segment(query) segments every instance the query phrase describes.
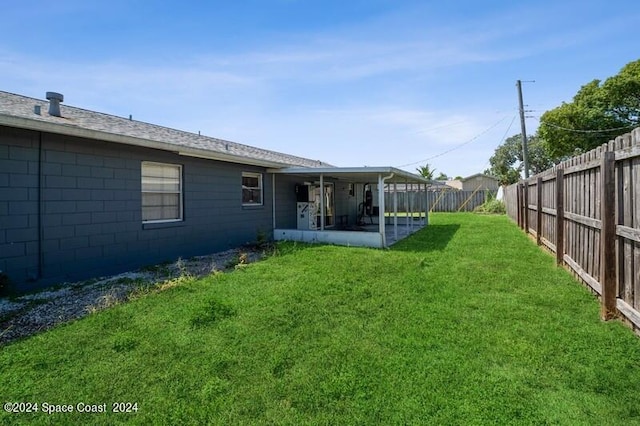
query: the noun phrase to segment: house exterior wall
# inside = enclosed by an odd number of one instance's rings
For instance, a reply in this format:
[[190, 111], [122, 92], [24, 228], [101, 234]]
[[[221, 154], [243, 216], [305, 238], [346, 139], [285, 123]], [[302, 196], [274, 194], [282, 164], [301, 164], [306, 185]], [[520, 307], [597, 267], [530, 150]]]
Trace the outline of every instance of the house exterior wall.
[[475, 176], [467, 179], [462, 182], [462, 190], [467, 191], [474, 191], [480, 187], [480, 190], [490, 190], [497, 191], [499, 184], [498, 180], [485, 176]]
[[341, 225], [340, 221], [344, 221], [341, 226], [352, 226], [356, 224], [357, 218], [357, 206], [355, 197], [355, 193], [358, 185], [354, 185], [354, 196], [350, 195], [349, 190], [349, 183], [342, 181], [334, 181], [335, 196], [336, 224]]
[[459, 190], [463, 190], [463, 182], [460, 180], [452, 180], [448, 181], [445, 181], [444, 185], [446, 186], [444, 187], [450, 187]]
[[[15, 290], [25, 291], [56, 283], [121, 272], [157, 262], [208, 253], [255, 241], [260, 233], [270, 236], [272, 227], [271, 178], [263, 168], [181, 156], [169, 152], [5, 127], [0, 126], [0, 270], [7, 274]], [[141, 217], [141, 164], [144, 160], [182, 165], [184, 215], [182, 222], [143, 224]], [[242, 172], [263, 172], [263, 205], [250, 207], [242, 205]]]
[[[303, 185], [305, 181], [309, 181], [310, 179], [298, 176], [276, 174], [276, 228], [281, 229], [297, 229], [297, 202], [295, 190], [296, 185]], [[357, 204], [356, 197], [358, 191], [362, 192], [362, 184], [354, 184], [354, 195], [349, 195], [349, 183], [342, 181], [338, 181], [331, 179], [326, 179], [324, 183], [334, 183], [334, 191], [336, 224], [340, 225], [338, 216], [346, 216], [346, 221], [343, 225], [355, 225], [357, 218]], [[312, 179], [318, 181], [320, 177]]]
[[276, 228], [289, 229], [297, 229], [297, 199], [295, 189], [297, 184], [303, 184], [304, 179], [294, 176], [277, 174], [275, 177], [275, 188], [276, 210], [275, 214], [276, 218]]

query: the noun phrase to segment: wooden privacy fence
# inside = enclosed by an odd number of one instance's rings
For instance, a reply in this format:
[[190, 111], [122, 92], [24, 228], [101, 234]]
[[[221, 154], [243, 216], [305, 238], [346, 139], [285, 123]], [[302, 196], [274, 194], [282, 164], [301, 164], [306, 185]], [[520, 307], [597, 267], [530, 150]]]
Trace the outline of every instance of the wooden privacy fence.
[[[454, 189], [450, 190], [432, 191], [427, 191], [426, 196], [424, 191], [418, 191], [398, 192], [398, 211], [405, 212], [407, 207], [405, 206], [412, 206], [412, 211], [424, 211], [424, 203], [427, 202], [428, 210], [432, 212], [445, 212], [472, 211], [477, 207], [483, 204], [487, 200], [489, 196], [495, 196], [495, 191], [486, 191], [482, 190], [474, 191], [460, 191]], [[393, 192], [385, 192], [385, 206], [393, 206]]]
[[506, 188], [505, 199], [508, 214], [526, 232], [534, 236], [538, 244], [545, 246], [555, 253], [557, 263], [568, 267], [587, 285], [601, 297], [601, 317], [606, 320], [620, 315], [638, 332], [640, 327], [640, 127], [631, 132], [580, 156], [572, 158], [544, 172]]

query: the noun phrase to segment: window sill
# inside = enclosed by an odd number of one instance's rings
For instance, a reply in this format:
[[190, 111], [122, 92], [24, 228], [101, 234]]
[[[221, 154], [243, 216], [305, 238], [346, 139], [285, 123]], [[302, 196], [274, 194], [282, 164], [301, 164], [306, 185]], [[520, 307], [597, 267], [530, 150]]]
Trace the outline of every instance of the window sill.
[[176, 221], [156, 222], [142, 223], [142, 229], [145, 230], [159, 229], [175, 227], [182, 227], [186, 225], [184, 220], [180, 220]]
[[255, 210], [264, 209], [264, 204], [243, 204], [242, 207], [242, 209], [251, 210]]

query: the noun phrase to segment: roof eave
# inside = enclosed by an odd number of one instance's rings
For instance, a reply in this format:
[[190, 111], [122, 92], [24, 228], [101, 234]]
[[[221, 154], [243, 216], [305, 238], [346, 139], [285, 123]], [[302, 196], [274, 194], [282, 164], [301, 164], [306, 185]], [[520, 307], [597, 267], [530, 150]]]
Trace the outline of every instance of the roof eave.
[[461, 179], [460, 180], [460, 181], [465, 182], [468, 180], [469, 180], [476, 177], [484, 177], [496, 180], [497, 181], [499, 181], [499, 179], [493, 176], [485, 174], [486, 173], [477, 173]]
[[54, 123], [0, 114], [0, 125], [31, 130], [104, 141], [173, 152], [181, 155], [214, 160], [273, 168], [277, 169], [290, 167], [290, 164], [251, 158], [202, 149], [193, 148], [174, 144], [96, 130], [89, 129], [58, 123]]
[[316, 175], [323, 174], [338, 175], [359, 174], [363, 175], [368, 174], [394, 174], [395, 177], [401, 177], [410, 180], [415, 183], [423, 183], [428, 184], [430, 181], [422, 177], [406, 171], [392, 167], [382, 166], [384, 167], [324, 167], [320, 168], [302, 167], [289, 167], [277, 169], [270, 169], [266, 171], [277, 174], [301, 175], [308, 174], [312, 174]]

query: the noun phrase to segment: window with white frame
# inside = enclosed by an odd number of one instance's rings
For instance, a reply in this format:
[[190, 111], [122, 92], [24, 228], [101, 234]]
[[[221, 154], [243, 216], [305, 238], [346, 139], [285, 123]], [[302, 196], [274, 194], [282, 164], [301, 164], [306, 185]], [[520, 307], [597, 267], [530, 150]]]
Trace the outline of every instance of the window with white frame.
[[262, 174], [258, 173], [244, 172], [242, 174], [242, 204], [247, 206], [252, 205], [263, 205], [263, 185]]
[[150, 162], [142, 162], [141, 167], [142, 209], [142, 221], [146, 223], [155, 222], [162, 222], [179, 221], [183, 219], [182, 195], [182, 166], [178, 165]]

